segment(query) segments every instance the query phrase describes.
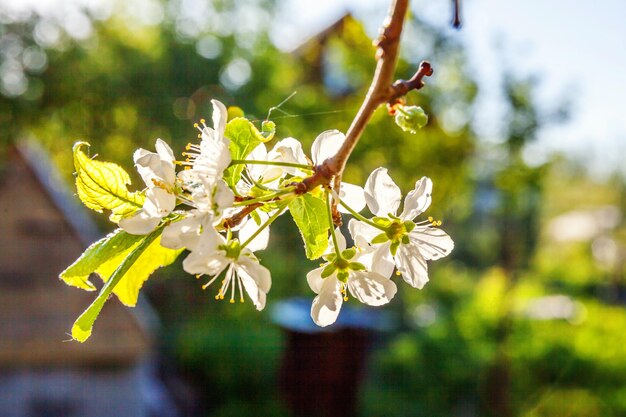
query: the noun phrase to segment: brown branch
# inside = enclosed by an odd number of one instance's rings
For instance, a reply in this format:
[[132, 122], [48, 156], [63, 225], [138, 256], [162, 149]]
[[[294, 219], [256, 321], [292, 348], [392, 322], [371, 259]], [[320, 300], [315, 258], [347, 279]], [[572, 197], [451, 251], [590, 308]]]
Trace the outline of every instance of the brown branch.
[[424, 85], [423, 78], [426, 76], [431, 76], [433, 73], [433, 69], [428, 61], [422, 61], [417, 72], [408, 80], [397, 80], [390, 88], [390, 98], [388, 102], [392, 103], [409, 92], [409, 91], [421, 89]]
[[260, 207], [264, 204], [259, 202], [260, 203], [253, 203], [242, 208], [242, 210], [230, 217], [225, 219], [222, 223], [222, 226], [227, 229], [232, 228], [236, 226], [243, 221], [245, 217], [259, 207]]
[[432, 69], [429, 63], [423, 62], [417, 72], [410, 80], [393, 82], [402, 30], [408, 7], [408, 0], [393, 0], [389, 14], [383, 24], [379, 37], [375, 43], [377, 49], [376, 54], [377, 64], [371, 85], [360, 108], [346, 134], [346, 138], [342, 146], [336, 154], [315, 168], [314, 174], [306, 178], [300, 183], [296, 185], [296, 194], [303, 194], [320, 185], [330, 186], [332, 180], [334, 189], [338, 193], [342, 175], [347, 161], [374, 112], [380, 105], [396, 100], [410, 91], [422, 87], [424, 77], [432, 74]]
[[393, 80], [398, 55], [399, 43], [408, 6], [408, 0], [394, 0], [391, 5], [390, 12], [383, 24], [379, 38], [376, 42], [377, 50], [376, 54], [377, 64], [373, 79], [365, 99], [346, 134], [346, 140], [336, 155], [324, 162], [335, 175], [341, 176], [348, 159], [372, 115], [377, 108], [388, 101], [389, 88]]

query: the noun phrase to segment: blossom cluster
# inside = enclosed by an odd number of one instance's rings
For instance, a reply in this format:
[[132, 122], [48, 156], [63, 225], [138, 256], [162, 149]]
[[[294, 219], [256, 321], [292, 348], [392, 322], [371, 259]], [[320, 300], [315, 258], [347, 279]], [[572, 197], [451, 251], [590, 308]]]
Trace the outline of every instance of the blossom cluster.
[[[227, 109], [219, 101], [213, 100], [212, 128], [203, 119], [198, 126], [200, 143], [188, 145], [182, 161], [177, 161], [171, 148], [161, 139], [156, 140], [155, 152], [139, 149], [134, 154], [135, 165], [146, 186], [142, 208], [119, 221], [120, 228], [132, 235], [147, 235], [162, 226], [161, 245], [167, 248], [189, 250], [182, 266], [186, 272], [206, 279], [205, 289], [217, 281], [215, 299], [244, 300], [245, 293], [259, 311], [264, 308], [271, 285], [271, 272], [260, 263], [255, 253], [267, 248], [271, 224], [280, 215], [290, 210], [290, 202], [298, 198], [296, 184], [314, 172], [316, 168], [340, 149], [345, 139], [341, 132], [334, 130], [322, 132], [313, 142], [310, 158], [306, 155], [300, 142], [293, 138], [281, 139], [268, 151], [264, 140], [244, 154], [245, 159], [235, 159], [227, 132]], [[433, 220], [415, 221], [431, 204], [432, 181], [423, 176], [405, 198], [399, 215], [402, 193], [384, 168], [377, 168], [371, 173], [364, 187], [343, 182], [336, 191], [324, 186], [309, 191], [327, 207], [322, 215], [328, 242], [321, 266], [307, 273], [307, 282], [316, 295], [311, 310], [311, 318], [320, 326], [331, 325], [337, 318], [342, 305], [350, 295], [366, 305], [377, 306], [389, 303], [398, 289], [392, 278], [394, 271], [410, 286], [420, 289], [428, 282], [427, 262], [447, 256], [454, 247], [452, 239], [438, 227], [441, 223]], [[353, 245], [349, 247], [340, 229], [334, 227], [332, 211], [335, 206], [340, 212], [352, 214], [348, 227]], [[359, 213], [367, 207], [373, 216], [369, 218]]]

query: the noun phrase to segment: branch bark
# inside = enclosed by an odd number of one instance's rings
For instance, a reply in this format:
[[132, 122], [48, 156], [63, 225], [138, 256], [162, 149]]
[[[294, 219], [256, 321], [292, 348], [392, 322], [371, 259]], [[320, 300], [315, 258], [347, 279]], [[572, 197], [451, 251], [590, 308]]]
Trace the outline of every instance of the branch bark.
[[432, 74], [432, 69], [429, 63], [423, 62], [414, 76], [408, 81], [399, 80], [395, 84], [393, 81], [398, 55], [400, 40], [409, 1], [405, 0], [393, 0], [389, 13], [382, 26], [379, 37], [375, 43], [377, 48], [376, 55], [377, 63], [372, 82], [365, 98], [360, 108], [346, 134], [346, 138], [342, 146], [334, 156], [324, 161], [321, 165], [317, 166], [313, 175], [304, 179], [296, 188], [296, 193], [302, 194], [320, 185], [329, 185], [333, 180], [333, 187], [337, 192], [346, 163], [374, 112], [382, 104], [395, 101], [413, 89], [420, 89], [423, 85], [423, 78]]

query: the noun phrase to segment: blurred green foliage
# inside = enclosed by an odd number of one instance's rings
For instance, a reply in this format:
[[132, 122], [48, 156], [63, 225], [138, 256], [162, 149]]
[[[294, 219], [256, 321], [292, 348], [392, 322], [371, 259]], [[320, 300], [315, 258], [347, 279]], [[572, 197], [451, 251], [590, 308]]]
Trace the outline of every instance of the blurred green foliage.
[[[425, 89], [408, 95], [406, 104], [421, 106], [429, 116], [429, 124], [414, 135], [401, 131], [383, 108], [376, 112], [350, 161], [344, 178], [361, 185], [373, 169], [384, 164], [405, 193], [424, 174], [435, 180], [434, 199], [428, 215], [444, 220], [444, 228], [456, 239], [455, 253], [432, 267], [430, 284], [421, 292], [402, 284], [394, 303], [386, 307], [397, 317], [397, 329], [380, 336], [361, 395], [361, 414], [367, 416], [601, 416], [626, 416], [626, 312], [623, 305], [625, 228], [621, 220], [586, 239], [562, 242], [551, 229], [554, 218], [572, 209], [589, 210], [611, 205], [622, 212], [626, 207], [623, 183], [618, 177], [604, 184], [593, 180], [565, 161], [556, 159], [537, 166], [528, 164], [523, 152], [546, 121], [536, 105], [533, 80], [506, 76], [503, 82], [504, 104], [509, 110], [500, 143], [478, 141], [471, 124], [479, 90], [469, 71], [463, 48], [427, 23], [410, 17], [397, 74], [408, 79], [420, 59], [427, 57], [436, 68]], [[93, 151], [131, 170], [132, 153], [138, 146], [152, 148], [158, 136], [169, 142], [177, 153], [197, 138], [192, 123], [210, 115], [212, 97], [241, 108], [260, 125], [271, 109], [297, 90], [297, 94], [269, 116], [277, 125], [277, 138], [295, 136], [308, 147], [320, 131], [335, 128], [345, 132], [366, 91], [374, 65], [372, 45], [361, 24], [348, 16], [288, 54], [277, 49], [268, 38], [273, 2], [261, 0], [243, 4], [233, 1], [213, 1], [205, 27], [189, 19], [180, 1], [162, 2], [163, 20], [157, 25], [142, 25], [120, 12], [102, 19], [90, 15], [93, 33], [83, 41], [64, 34], [56, 44], [43, 44], [37, 35], [43, 17], [34, 15], [2, 25], [0, 58], [5, 63], [15, 58], [7, 45], [19, 45], [19, 58], [44, 53], [44, 66], [23, 65], [27, 85], [4, 86], [0, 100], [0, 122], [3, 144], [32, 135], [45, 146], [69, 181], [72, 173], [71, 146], [76, 140], [89, 140]], [[286, 415], [275, 384], [284, 342], [281, 331], [247, 305], [234, 307], [215, 302], [192, 277], [183, 275], [179, 266], [145, 286], [165, 322], [164, 349], [177, 359], [178, 366], [206, 391], [206, 409], [213, 415]], [[270, 249], [259, 255], [274, 274], [270, 302], [294, 295], [312, 296], [303, 277], [314, 265], [305, 259], [297, 231], [289, 219], [281, 218], [272, 230]], [[615, 259], [598, 261], [597, 238], [607, 239], [619, 248]], [[564, 314], [545, 317], [550, 301]]]

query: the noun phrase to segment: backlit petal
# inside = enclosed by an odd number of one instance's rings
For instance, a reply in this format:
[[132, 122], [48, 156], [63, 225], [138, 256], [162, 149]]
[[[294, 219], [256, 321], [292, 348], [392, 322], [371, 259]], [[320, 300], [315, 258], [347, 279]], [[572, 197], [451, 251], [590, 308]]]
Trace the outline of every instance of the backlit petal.
[[382, 231], [363, 222], [355, 219], [350, 219], [348, 227], [351, 235], [356, 245], [360, 247], [367, 247], [374, 237], [380, 234]]
[[[364, 189], [360, 186], [342, 182], [340, 188], [339, 197], [352, 209], [357, 212], [360, 212], [364, 208], [366, 203], [365, 198]], [[340, 204], [338, 206], [339, 211], [343, 213], [348, 213], [350, 212]]]
[[370, 210], [374, 215], [383, 217], [389, 214], [395, 215], [400, 204], [401, 198], [401, 192], [399, 188], [388, 174], [387, 169], [382, 167], [374, 170], [370, 175], [365, 185], [365, 199]]
[[442, 230], [438, 228], [427, 226], [419, 226], [409, 233], [409, 238], [412, 245], [418, 248], [421, 255], [427, 260], [436, 260], [444, 257], [450, 254], [454, 247], [454, 243], [450, 236]]
[[428, 270], [426, 261], [422, 256], [416, 246], [403, 244], [398, 248], [398, 252], [394, 258], [396, 265], [404, 280], [410, 285], [421, 290], [429, 280], [428, 275]]
[[318, 165], [328, 158], [334, 156], [343, 144], [345, 140], [345, 135], [337, 130], [328, 130], [319, 134], [313, 143], [311, 151], [314, 164]]
[[318, 294], [322, 287], [324, 280], [321, 276], [324, 267], [319, 267], [307, 273], [307, 282], [312, 291]]
[[335, 277], [331, 276], [325, 279], [318, 295], [313, 301], [311, 309], [311, 317], [316, 324], [322, 327], [328, 326], [336, 321], [343, 302], [343, 296], [340, 292], [340, 283]]
[[[269, 216], [266, 212], [258, 210], [257, 211], [261, 223], [257, 224], [254, 218], [249, 218], [240, 230], [239, 233], [239, 241], [242, 243], [246, 242], [253, 234], [257, 232], [262, 225], [268, 220]], [[265, 227], [246, 247], [252, 251], [262, 250], [266, 248], [268, 244], [270, 231], [269, 232], [269, 227]]]
[[402, 212], [400, 218], [404, 220], [412, 220], [426, 210], [430, 206], [432, 199], [432, 191], [433, 185], [431, 180], [427, 177], [423, 177], [417, 181], [414, 190], [408, 193], [404, 201], [404, 207]]
[[354, 271], [348, 280], [348, 287], [351, 294], [360, 301], [365, 304], [373, 306], [378, 306], [386, 304], [395, 296], [397, 289], [395, 283], [388, 278], [374, 272]]
[[151, 216], [143, 210], [141, 210], [133, 216], [121, 219], [118, 224], [123, 230], [130, 234], [137, 235], [145, 235], [154, 231], [160, 222], [162, 218]]
[[228, 117], [228, 113], [226, 108], [224, 104], [217, 100], [213, 99], [211, 102], [213, 106], [213, 111], [212, 115], [213, 127], [216, 132], [221, 136], [224, 134], [225, 128], [227, 121]]

